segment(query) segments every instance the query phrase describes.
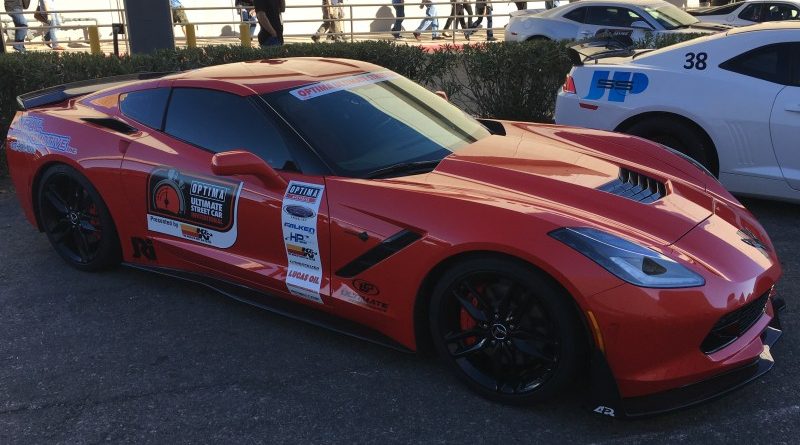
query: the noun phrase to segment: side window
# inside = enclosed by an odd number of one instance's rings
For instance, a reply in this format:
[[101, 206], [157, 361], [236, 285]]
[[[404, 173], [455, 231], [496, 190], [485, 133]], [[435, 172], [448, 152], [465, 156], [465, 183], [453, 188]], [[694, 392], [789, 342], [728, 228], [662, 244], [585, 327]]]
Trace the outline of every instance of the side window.
[[586, 10], [589, 8], [578, 8], [565, 14], [563, 17], [570, 20], [580, 23], [584, 23], [586, 14]]
[[774, 4], [770, 4], [767, 8], [766, 21], [781, 21], [797, 19], [799, 10], [796, 6], [782, 3], [776, 3]]
[[742, 4], [737, 2], [725, 6], [719, 7], [711, 11], [707, 14], [700, 14], [703, 15], [726, 15], [731, 13], [738, 9]]
[[760, 22], [764, 20], [764, 17], [762, 12], [764, 4], [758, 3], [760, 4], [752, 4], [748, 6], [739, 14], [739, 18], [745, 20], [756, 22]]
[[631, 23], [638, 20], [643, 20], [639, 15], [629, 9], [616, 7], [607, 7], [588, 7], [588, 15], [586, 21], [587, 23], [601, 26], [622, 27], [630, 27]]
[[175, 88], [170, 101], [164, 131], [168, 134], [184, 141], [215, 153], [239, 149], [247, 150], [262, 158], [273, 168], [284, 169], [291, 160], [287, 143], [280, 130], [250, 98], [214, 90], [190, 88]]
[[162, 125], [170, 90], [167, 88], [158, 88], [154, 89], [142, 90], [127, 93], [121, 96], [119, 106], [122, 114], [139, 122], [151, 128], [160, 130]]
[[792, 43], [781, 43], [760, 47], [735, 57], [721, 64], [720, 68], [748, 76], [780, 84], [790, 85], [792, 76], [792, 65], [791, 54], [792, 50], [796, 45]]

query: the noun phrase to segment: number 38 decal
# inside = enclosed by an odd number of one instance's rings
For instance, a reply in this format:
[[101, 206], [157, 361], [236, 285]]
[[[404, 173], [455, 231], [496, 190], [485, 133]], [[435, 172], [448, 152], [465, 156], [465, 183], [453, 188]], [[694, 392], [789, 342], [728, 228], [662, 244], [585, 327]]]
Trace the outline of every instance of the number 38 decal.
[[683, 67], [686, 69], [690, 69], [705, 70], [707, 66], [706, 62], [708, 57], [707, 53], [703, 52], [696, 53], [690, 52], [685, 55], [686, 59], [686, 62]]

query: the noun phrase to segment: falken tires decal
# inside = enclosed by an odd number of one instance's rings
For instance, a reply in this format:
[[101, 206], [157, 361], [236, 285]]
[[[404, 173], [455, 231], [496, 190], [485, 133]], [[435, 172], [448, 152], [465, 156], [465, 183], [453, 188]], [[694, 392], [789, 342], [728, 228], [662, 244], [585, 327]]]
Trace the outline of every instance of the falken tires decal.
[[286, 286], [293, 295], [322, 304], [320, 293], [323, 272], [319, 250], [318, 233], [318, 213], [324, 191], [324, 185], [295, 181], [291, 181], [288, 185], [282, 204], [281, 220], [288, 265], [286, 280]]
[[181, 238], [223, 249], [233, 246], [237, 237], [238, 203], [242, 186], [242, 182], [233, 182], [182, 173], [177, 169], [160, 167], [151, 172], [147, 180], [148, 212], [147, 216], [148, 230]]

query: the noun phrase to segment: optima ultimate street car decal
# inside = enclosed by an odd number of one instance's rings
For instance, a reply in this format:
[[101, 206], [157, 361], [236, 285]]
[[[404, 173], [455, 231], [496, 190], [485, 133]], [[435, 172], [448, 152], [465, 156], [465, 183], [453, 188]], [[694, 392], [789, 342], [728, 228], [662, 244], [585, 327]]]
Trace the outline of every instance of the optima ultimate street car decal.
[[10, 149], [15, 151], [32, 154], [40, 150], [46, 150], [74, 155], [77, 154], [77, 149], [71, 146], [71, 137], [45, 131], [43, 118], [34, 116], [24, 116], [19, 119], [18, 124], [11, 128], [8, 134], [9, 138], [16, 139], [9, 146]]
[[282, 219], [282, 224], [288, 263], [286, 282], [287, 287], [291, 293], [299, 297], [322, 303], [319, 293], [322, 279], [322, 267], [319, 252], [317, 229], [317, 216], [325, 186], [316, 184], [291, 181], [283, 198]]
[[377, 72], [345, 77], [328, 81], [320, 82], [295, 89], [290, 92], [293, 96], [301, 100], [306, 100], [355, 87], [366, 85], [397, 78], [398, 74], [391, 72]]
[[238, 201], [242, 184], [184, 174], [176, 169], [158, 168], [148, 176], [148, 230], [183, 238], [220, 248], [230, 248], [235, 242], [238, 235], [236, 226]]

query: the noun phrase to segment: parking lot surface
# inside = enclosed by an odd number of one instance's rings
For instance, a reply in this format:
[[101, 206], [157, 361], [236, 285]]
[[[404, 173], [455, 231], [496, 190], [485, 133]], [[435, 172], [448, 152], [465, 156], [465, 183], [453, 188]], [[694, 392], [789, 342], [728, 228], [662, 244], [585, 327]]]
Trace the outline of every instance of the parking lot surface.
[[798, 443], [800, 436], [800, 330], [797, 297], [800, 291], [800, 206], [759, 200], [744, 201], [768, 230], [782, 260], [785, 272], [778, 289], [789, 305], [782, 315], [784, 335], [774, 348], [776, 368], [756, 382], [724, 398], [690, 409], [643, 420], [622, 421], [601, 417], [582, 408], [580, 390], [545, 405], [522, 408], [499, 405], [480, 398], [457, 382], [436, 359], [404, 354], [240, 304], [203, 287], [123, 267], [92, 275], [69, 268], [52, 250], [45, 236], [26, 223], [8, 179], [0, 179], [0, 444], [133, 442], [138, 443], [579, 443]]

